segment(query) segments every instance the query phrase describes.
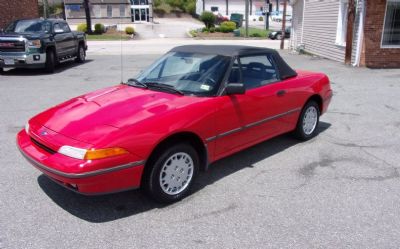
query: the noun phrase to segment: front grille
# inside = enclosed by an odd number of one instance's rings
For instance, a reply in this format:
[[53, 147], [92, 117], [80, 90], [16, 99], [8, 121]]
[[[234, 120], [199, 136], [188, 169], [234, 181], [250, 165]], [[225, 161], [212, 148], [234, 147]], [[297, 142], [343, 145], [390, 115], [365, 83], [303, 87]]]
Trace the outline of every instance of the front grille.
[[9, 41], [4, 40], [0, 41], [0, 52], [25, 52], [25, 41]]
[[39, 142], [31, 137], [31, 141], [37, 146], [42, 149], [51, 154], [55, 154], [57, 152], [52, 149]]

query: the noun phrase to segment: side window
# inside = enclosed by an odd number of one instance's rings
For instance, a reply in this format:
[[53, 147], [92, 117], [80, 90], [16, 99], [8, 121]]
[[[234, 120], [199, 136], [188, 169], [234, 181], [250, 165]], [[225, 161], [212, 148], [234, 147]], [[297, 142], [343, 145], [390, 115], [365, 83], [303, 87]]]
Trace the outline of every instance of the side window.
[[276, 70], [272, 60], [269, 55], [258, 55], [256, 56], [252, 56], [240, 57], [240, 61], [242, 72], [242, 80], [246, 88], [247, 89], [251, 89], [255, 88], [274, 82], [278, 81]]
[[57, 30], [61, 30], [62, 29], [59, 23], [55, 23], [57, 24], [54, 24], [53, 28], [54, 32]]
[[64, 23], [60, 23], [60, 25], [64, 32], [68, 33], [72, 31], [70, 29], [68, 25], [69, 24]]

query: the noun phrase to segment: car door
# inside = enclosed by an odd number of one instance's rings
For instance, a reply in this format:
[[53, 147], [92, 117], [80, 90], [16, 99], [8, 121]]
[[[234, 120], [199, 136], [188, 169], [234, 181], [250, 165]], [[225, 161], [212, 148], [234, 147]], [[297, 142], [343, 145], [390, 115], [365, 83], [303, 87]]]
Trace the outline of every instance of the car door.
[[248, 146], [254, 143], [268, 138], [287, 130], [289, 126], [285, 119], [285, 114], [289, 111], [285, 101], [287, 92], [285, 82], [279, 80], [279, 76], [275, 65], [271, 56], [266, 54], [264, 55], [258, 55], [241, 57], [233, 64], [228, 83], [237, 83], [238, 80], [243, 83], [246, 89], [245, 94], [227, 95], [220, 97], [219, 107], [217, 110], [217, 122], [216, 120], [217, 136], [215, 154], [217, 158], [219, 158]]
[[64, 32], [65, 38], [65, 44], [66, 54], [71, 56], [76, 54], [77, 50], [77, 45], [76, 47], [74, 36], [69, 27], [67, 23], [60, 23], [60, 26]]
[[59, 23], [55, 23], [53, 26], [54, 39], [56, 44], [57, 57], [60, 58], [61, 58], [67, 55], [68, 53], [68, 41], [66, 33], [64, 31]]

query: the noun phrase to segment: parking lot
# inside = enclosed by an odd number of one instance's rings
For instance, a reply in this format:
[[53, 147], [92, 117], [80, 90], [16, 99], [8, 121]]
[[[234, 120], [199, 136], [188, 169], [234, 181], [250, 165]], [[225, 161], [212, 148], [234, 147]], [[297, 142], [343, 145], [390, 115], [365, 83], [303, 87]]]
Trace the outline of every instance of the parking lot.
[[[281, 52], [292, 68], [324, 72], [330, 77], [335, 96], [329, 110], [321, 119], [320, 134], [310, 141], [301, 144], [289, 135], [281, 136], [214, 163], [208, 172], [201, 174], [196, 183], [194, 193], [183, 201], [167, 206], [156, 204], [138, 190], [104, 196], [88, 197], [73, 193], [53, 183], [22, 158], [15, 144], [15, 135], [32, 116], [58, 103], [86, 92], [119, 83], [121, 78], [119, 49], [107, 50], [107, 44], [93, 44], [84, 65], [69, 63], [58, 68], [55, 74], [48, 75], [36, 70], [11, 70], [0, 76], [0, 189], [0, 248], [369, 248], [400, 248], [400, 70], [375, 70], [349, 67], [324, 59]], [[125, 47], [123, 80], [132, 77], [168, 49], [172, 43], [143, 43], [132, 49]], [[249, 46], [253, 41], [244, 41]], [[262, 42], [254, 41], [255, 46]]]

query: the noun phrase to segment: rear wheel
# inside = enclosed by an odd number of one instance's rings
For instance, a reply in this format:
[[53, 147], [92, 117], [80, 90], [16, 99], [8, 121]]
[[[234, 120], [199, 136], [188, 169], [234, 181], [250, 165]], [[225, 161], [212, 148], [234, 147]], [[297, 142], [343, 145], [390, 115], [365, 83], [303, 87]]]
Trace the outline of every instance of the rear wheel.
[[76, 60], [76, 62], [81, 63], [83, 63], [86, 59], [86, 52], [83, 45], [79, 45], [78, 52]]
[[54, 73], [55, 69], [56, 60], [55, 59], [55, 52], [52, 50], [48, 50], [46, 54], [46, 56], [45, 71], [48, 73]]
[[189, 193], [199, 169], [199, 158], [195, 149], [191, 146], [185, 143], [179, 143], [161, 151], [160, 155], [152, 162], [148, 165], [149, 169], [144, 176], [144, 188], [149, 195], [158, 202], [166, 203], [170, 203], [178, 201], [185, 197]]
[[314, 101], [309, 101], [304, 107], [298, 120], [295, 132], [295, 137], [301, 140], [305, 141], [310, 139], [316, 136], [319, 122], [320, 112], [319, 105]]

